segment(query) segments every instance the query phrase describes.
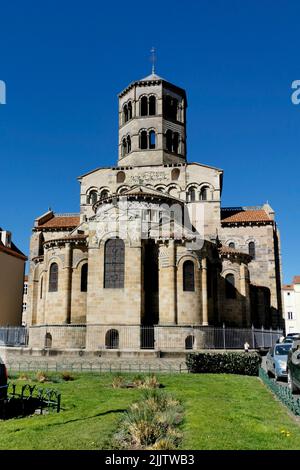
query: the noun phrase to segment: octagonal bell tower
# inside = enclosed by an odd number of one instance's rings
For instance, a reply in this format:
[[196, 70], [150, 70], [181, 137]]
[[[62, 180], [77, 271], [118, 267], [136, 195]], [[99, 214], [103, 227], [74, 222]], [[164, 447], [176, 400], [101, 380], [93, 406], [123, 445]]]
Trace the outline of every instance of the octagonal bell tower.
[[182, 163], [186, 162], [186, 113], [187, 103], [186, 94], [184, 90], [166, 81], [157, 75], [153, 73], [143, 79], [133, 82], [119, 94], [119, 143], [118, 166], [143, 166]]

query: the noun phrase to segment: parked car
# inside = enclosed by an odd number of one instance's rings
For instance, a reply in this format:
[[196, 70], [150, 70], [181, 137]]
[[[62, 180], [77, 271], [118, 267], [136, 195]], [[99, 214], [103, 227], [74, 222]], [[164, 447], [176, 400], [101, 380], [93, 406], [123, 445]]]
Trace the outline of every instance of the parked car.
[[4, 363], [0, 357], [0, 399], [6, 398], [7, 396], [7, 377], [8, 379], [7, 371], [6, 367]]
[[299, 337], [300, 339], [300, 333], [295, 332], [293, 333], [289, 333], [285, 336], [290, 337]]
[[289, 352], [287, 364], [288, 384], [291, 391], [295, 393], [300, 391], [300, 340], [295, 340], [292, 344], [292, 346]]
[[269, 376], [274, 376], [276, 381], [280, 378], [287, 378], [287, 360], [289, 351], [292, 347], [292, 343], [279, 343], [281, 344], [276, 344], [271, 348], [267, 354], [266, 359], [266, 364], [267, 372]]

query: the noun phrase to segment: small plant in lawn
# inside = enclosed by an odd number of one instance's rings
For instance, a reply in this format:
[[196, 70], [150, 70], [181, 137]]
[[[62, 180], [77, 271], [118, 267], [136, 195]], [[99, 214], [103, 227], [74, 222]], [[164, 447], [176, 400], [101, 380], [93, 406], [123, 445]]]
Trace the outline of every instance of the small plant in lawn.
[[49, 379], [49, 378], [46, 373], [42, 371], [38, 371], [36, 374], [36, 380], [39, 382], [43, 383], [50, 380]]
[[74, 380], [74, 376], [69, 372], [66, 371], [62, 372], [61, 376], [64, 381], [72, 381]]
[[20, 373], [19, 378], [18, 376], [18, 380], [23, 380], [21, 381], [25, 380], [24, 381], [30, 380], [29, 379], [28, 375], [24, 373]]
[[121, 388], [125, 386], [125, 378], [122, 376], [118, 375], [116, 376], [115, 376], [112, 382], [112, 387], [115, 388]]
[[120, 424], [119, 431], [114, 438], [114, 447], [118, 449], [175, 449], [179, 444], [183, 435], [177, 428], [183, 419], [183, 409], [179, 401], [170, 396], [155, 389], [149, 389], [143, 395], [141, 400], [132, 404]]

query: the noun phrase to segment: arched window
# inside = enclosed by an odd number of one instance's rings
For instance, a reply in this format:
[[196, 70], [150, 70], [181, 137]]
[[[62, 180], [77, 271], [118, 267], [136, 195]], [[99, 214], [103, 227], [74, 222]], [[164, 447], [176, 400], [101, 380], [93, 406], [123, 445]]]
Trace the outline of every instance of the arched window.
[[174, 153], [178, 153], [179, 143], [179, 134], [176, 132], [174, 132], [173, 137], [173, 149], [172, 149]]
[[234, 242], [230, 242], [228, 246], [229, 246], [229, 248], [235, 249], [235, 243]]
[[43, 277], [41, 277], [40, 286], [40, 299], [42, 299], [43, 295]]
[[45, 336], [45, 348], [51, 348], [52, 346], [52, 336], [48, 331]]
[[132, 105], [131, 101], [129, 101], [128, 106], [128, 120], [132, 119]]
[[110, 329], [112, 330], [108, 330], [105, 336], [105, 347], [108, 349], [118, 349], [119, 347], [119, 335], [118, 330], [114, 329]]
[[156, 113], [156, 97], [152, 95], [152, 96], [149, 97], [149, 115], [155, 115]]
[[193, 335], [188, 335], [185, 340], [185, 349], [189, 349], [189, 350], [193, 349], [195, 338]]
[[49, 292], [57, 292], [58, 290], [58, 264], [56, 263], [52, 263], [50, 267], [49, 276]]
[[194, 291], [195, 289], [194, 270], [194, 264], [192, 261], [188, 260], [183, 263], [183, 291]]
[[168, 119], [175, 120], [176, 122], [177, 118], [178, 100], [167, 94], [164, 100], [164, 117]]
[[149, 133], [149, 149], [155, 149], [156, 145], [156, 138], [155, 131], [151, 130]]
[[256, 256], [255, 249], [255, 244], [252, 240], [251, 243], [250, 241], [248, 246], [249, 254], [251, 256], [252, 256], [253, 259], [255, 259], [255, 254]]
[[126, 140], [124, 137], [122, 140], [122, 156], [125, 156], [127, 152], [127, 145]]
[[172, 170], [171, 175], [171, 180], [174, 181], [179, 179], [180, 174], [180, 170], [177, 168], [176, 168]]
[[148, 114], [148, 100], [147, 96], [143, 96], [140, 101], [140, 115], [143, 116], [147, 116]]
[[236, 299], [235, 278], [233, 274], [227, 274], [225, 278], [225, 284], [226, 298], [231, 299]]
[[89, 194], [88, 198], [88, 202], [89, 204], [93, 204], [97, 202], [97, 192], [96, 190], [92, 190]]
[[196, 198], [196, 193], [194, 188], [189, 188], [188, 193], [188, 202], [194, 202]]
[[81, 272], [81, 292], [87, 292], [88, 280], [88, 263], [86, 263], [82, 265]]
[[125, 248], [124, 241], [120, 239], [116, 238], [114, 239], [110, 239], [106, 242], [105, 246], [104, 263], [104, 288], [124, 288], [124, 279], [125, 257]]
[[128, 109], [127, 105], [124, 105], [123, 110], [123, 121], [125, 124], [128, 120]]
[[208, 187], [206, 186], [207, 187], [203, 187], [200, 192], [200, 200], [203, 201], [207, 201], [208, 199]]
[[124, 182], [126, 177], [125, 172], [121, 171], [120, 170], [117, 174], [117, 178], [116, 179], [117, 183], [122, 183]]
[[166, 147], [168, 151], [172, 152], [172, 139], [173, 135], [172, 131], [168, 129], [166, 132]]
[[105, 198], [109, 196], [109, 194], [108, 190], [102, 190], [100, 196], [101, 200], [103, 198]]
[[145, 130], [140, 133], [140, 148], [143, 149], [147, 149], [147, 143], [148, 145], [147, 138], [148, 140], [147, 132], [147, 130], [146, 132]]
[[126, 147], [127, 153], [129, 153], [131, 152], [131, 140], [130, 136], [127, 136], [127, 149]]

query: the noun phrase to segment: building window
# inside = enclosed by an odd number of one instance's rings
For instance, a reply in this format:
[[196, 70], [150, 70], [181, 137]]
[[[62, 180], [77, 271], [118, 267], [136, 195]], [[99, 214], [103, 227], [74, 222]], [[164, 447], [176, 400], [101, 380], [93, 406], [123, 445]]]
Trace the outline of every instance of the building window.
[[235, 278], [233, 274], [227, 274], [225, 278], [225, 284], [226, 298], [231, 299], [236, 299]]
[[88, 263], [84, 263], [81, 269], [81, 292], [87, 292], [88, 280]]
[[293, 312], [288, 312], [288, 320], [293, 320]]
[[179, 151], [179, 133], [177, 132], [172, 132], [169, 128], [166, 132], [166, 149], [170, 152], [174, 153], [178, 153]]
[[131, 152], [131, 137], [129, 136], [127, 136], [127, 142], [126, 140], [127, 146], [126, 151], [127, 149], [127, 154]]
[[122, 155], [123, 157], [126, 155], [127, 145], [126, 140], [124, 137], [122, 140]]
[[47, 334], [46, 332], [45, 339], [45, 348], [51, 348], [52, 346], [52, 335], [48, 332]]
[[177, 119], [178, 104], [178, 100], [169, 95], [166, 95], [164, 99], [164, 117], [168, 119], [170, 119], [176, 121]]
[[124, 241], [120, 239], [116, 238], [107, 241], [105, 245], [104, 264], [104, 288], [124, 288], [124, 279], [125, 257], [125, 248]]
[[143, 96], [140, 101], [140, 115], [143, 116], [147, 116], [148, 114], [148, 100], [147, 96]]
[[24, 285], [24, 295], [27, 295], [28, 291], [28, 285], [26, 282]]
[[27, 304], [25, 301], [23, 304], [23, 312], [25, 312], [27, 308]]
[[290, 292], [288, 292], [287, 295], [290, 296]]
[[126, 123], [128, 120], [128, 108], [126, 104], [125, 104], [123, 108], [123, 123]]
[[153, 95], [149, 97], [149, 113], [150, 117], [151, 115], [155, 115], [156, 113], [156, 100], [155, 95], [154, 97]]
[[200, 200], [203, 201], [207, 201], [208, 199], [208, 187], [203, 187], [200, 192]]
[[140, 149], [147, 149], [148, 143], [148, 138], [147, 131], [144, 130], [140, 132]]
[[149, 133], [149, 149], [155, 149], [156, 145], [156, 137], [154, 129], [153, 131], [152, 129]]
[[96, 190], [92, 190], [89, 194], [88, 203], [91, 204], [95, 204], [97, 201], [97, 192]]
[[187, 198], [188, 202], [194, 202], [196, 198], [196, 193], [194, 188], [189, 188], [187, 196], [188, 196]]
[[255, 243], [253, 242], [249, 242], [248, 248], [249, 252], [249, 255], [252, 256], [253, 259], [255, 259]]
[[194, 345], [195, 337], [192, 335], [188, 335], [185, 340], [185, 349], [188, 350], [192, 350]]
[[50, 267], [49, 282], [49, 292], [57, 292], [58, 290], [58, 264], [56, 263], [52, 263]]
[[179, 179], [180, 174], [180, 170], [177, 168], [176, 168], [172, 170], [171, 175], [171, 180], [174, 181]]
[[191, 261], [185, 261], [183, 264], [183, 291], [194, 291], [195, 289], [194, 270], [194, 263]]
[[118, 330], [114, 329], [110, 329], [112, 330], [108, 330], [105, 336], [105, 347], [108, 349], [118, 349], [119, 347], [119, 334]]
[[42, 276], [40, 283], [40, 299], [42, 299], [43, 295], [43, 278]]
[[166, 147], [169, 152], [172, 152], [172, 140], [173, 134], [171, 130], [167, 130], [166, 133]]
[[235, 243], [234, 242], [230, 242], [228, 246], [230, 247], [228, 248], [235, 249]]
[[123, 183], [125, 181], [126, 177], [126, 176], [125, 172], [121, 171], [120, 170], [117, 174], [117, 178], [116, 179], [117, 183]]
[[132, 119], [132, 105], [131, 101], [129, 101], [128, 106], [128, 120]]
[[104, 191], [101, 191], [100, 196], [101, 200], [103, 198], [105, 198], [109, 196], [109, 191], [107, 190], [103, 190]]

